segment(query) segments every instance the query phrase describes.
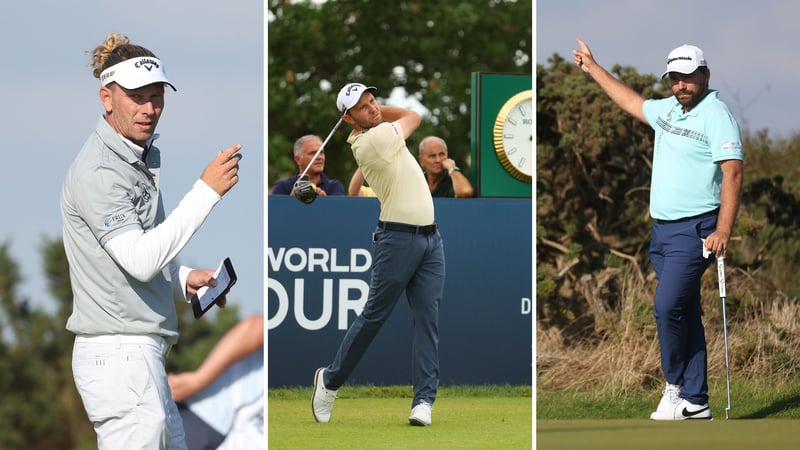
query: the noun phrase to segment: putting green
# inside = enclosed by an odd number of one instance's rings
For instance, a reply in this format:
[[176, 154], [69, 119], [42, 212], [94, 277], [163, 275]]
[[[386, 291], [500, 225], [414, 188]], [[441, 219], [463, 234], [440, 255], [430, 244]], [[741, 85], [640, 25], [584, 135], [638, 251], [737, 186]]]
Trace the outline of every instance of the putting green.
[[686, 448], [709, 450], [751, 450], [755, 449], [774, 450], [800, 449], [797, 436], [799, 421], [789, 419], [731, 419], [717, 418], [713, 420], [691, 420], [675, 422], [659, 422], [648, 420], [536, 420], [536, 450], [587, 450], [618, 450], [622, 449], [671, 450]]

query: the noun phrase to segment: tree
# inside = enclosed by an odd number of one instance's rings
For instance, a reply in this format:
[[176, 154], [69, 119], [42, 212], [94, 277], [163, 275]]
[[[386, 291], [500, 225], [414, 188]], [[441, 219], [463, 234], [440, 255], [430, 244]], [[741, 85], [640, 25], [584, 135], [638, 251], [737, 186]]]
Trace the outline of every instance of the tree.
[[[647, 262], [647, 248], [650, 159], [652, 152], [652, 131], [645, 125], [629, 116], [616, 106], [596, 84], [586, 80], [586, 75], [556, 54], [550, 59], [551, 67], [537, 66], [537, 196], [537, 276], [542, 289], [536, 289], [539, 308], [549, 307], [549, 317], [556, 322], [569, 321], [563, 314], [571, 310], [569, 317], [581, 316], [586, 306], [581, 294], [581, 277], [632, 261], [637, 269]], [[610, 71], [624, 82], [647, 97], [663, 97], [654, 90], [655, 77], [639, 75], [633, 68], [616, 65]], [[555, 285], [551, 280], [555, 274]]]
[[[268, 11], [268, 171], [269, 184], [294, 173], [297, 169], [290, 155], [294, 140], [305, 134], [317, 134], [324, 139], [339, 117], [335, 107], [335, 96], [342, 85], [353, 80], [378, 87], [379, 100], [385, 101], [395, 87], [403, 87], [407, 94], [420, 102], [430, 113], [409, 141], [409, 148], [415, 152], [419, 140], [427, 134], [436, 134], [448, 141], [449, 154], [467, 171], [470, 151], [470, 79], [472, 71], [530, 73], [532, 46], [532, 4], [528, 1], [485, 0], [479, 1], [444, 0], [439, 2], [358, 0], [330, 1], [320, 3], [270, 0]], [[345, 140], [348, 133], [340, 130], [326, 146], [326, 174], [347, 183], [356, 166]]]
[[[72, 307], [72, 297], [68, 264], [61, 239], [45, 240], [42, 246], [44, 270], [50, 291], [57, 304], [55, 314], [50, 314], [30, 307], [28, 298], [19, 295], [16, 290], [21, 278], [17, 263], [9, 256], [8, 243], [0, 244], [0, 329], [3, 333], [0, 337], [0, 436], [0, 449], [15, 449], [96, 448], [96, 437], [73, 382], [71, 364], [74, 336], [64, 328]], [[186, 303], [178, 306], [181, 335], [181, 340], [167, 360], [167, 370], [176, 372], [195, 369], [218, 339], [239, 320], [236, 307], [218, 311], [215, 321], [213, 314], [204, 316], [203, 320], [195, 320]]]
[[[7, 254], [7, 244], [0, 247], [0, 282], [1, 286], [4, 339], [0, 340], [0, 398], [0, 448], [78, 448], [81, 444], [94, 445], [93, 431], [87, 420], [81, 420], [82, 404], [75, 391], [71, 375], [71, 341], [64, 329], [61, 315], [52, 316], [30, 307], [27, 299], [17, 294], [16, 287], [21, 279], [17, 265]], [[47, 261], [49, 282], [61, 276], [68, 276], [64, 267], [59, 274], [53, 259]], [[49, 257], [58, 243], [45, 243], [43, 250]]]

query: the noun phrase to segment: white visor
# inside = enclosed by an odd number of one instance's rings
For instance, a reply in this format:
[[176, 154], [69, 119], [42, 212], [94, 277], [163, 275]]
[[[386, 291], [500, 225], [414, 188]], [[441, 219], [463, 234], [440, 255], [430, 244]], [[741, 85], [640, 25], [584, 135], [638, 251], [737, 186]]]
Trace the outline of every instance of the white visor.
[[145, 56], [132, 58], [114, 65], [106, 69], [101, 73], [100, 78], [102, 85], [106, 86], [111, 83], [114, 82], [127, 89], [136, 89], [154, 83], [163, 83], [168, 85], [176, 92], [176, 88], [167, 79], [163, 65], [158, 58]]

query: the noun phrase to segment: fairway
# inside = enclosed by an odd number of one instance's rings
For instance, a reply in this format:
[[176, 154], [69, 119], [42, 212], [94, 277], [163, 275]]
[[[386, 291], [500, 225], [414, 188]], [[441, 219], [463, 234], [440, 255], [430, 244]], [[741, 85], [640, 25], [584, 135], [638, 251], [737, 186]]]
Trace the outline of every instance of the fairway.
[[429, 427], [411, 427], [406, 420], [410, 412], [411, 399], [398, 397], [380, 398], [341, 398], [336, 400], [331, 421], [326, 424], [315, 422], [311, 413], [309, 388], [307, 399], [268, 399], [268, 446], [269, 450], [280, 449], [483, 449], [491, 448], [514, 449], [532, 449], [532, 406], [530, 397], [449, 397], [440, 395], [435, 404], [433, 412], [433, 424]]
[[536, 438], [538, 450], [615, 450], [624, 449], [671, 450], [682, 448], [694, 448], [706, 450], [750, 450], [755, 449], [784, 450], [800, 448], [797, 437], [798, 421], [789, 419], [723, 419], [670, 422], [660, 422], [639, 419], [635, 420], [537, 420]]

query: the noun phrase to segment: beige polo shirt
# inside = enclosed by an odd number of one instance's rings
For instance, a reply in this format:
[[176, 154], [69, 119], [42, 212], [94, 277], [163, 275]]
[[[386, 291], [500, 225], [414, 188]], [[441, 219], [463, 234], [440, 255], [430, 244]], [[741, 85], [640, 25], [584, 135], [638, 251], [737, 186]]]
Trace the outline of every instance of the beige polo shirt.
[[432, 197], [421, 168], [406, 146], [402, 129], [398, 123], [385, 122], [375, 127], [359, 132], [353, 131], [348, 138], [355, 159], [362, 171], [365, 179], [373, 189], [381, 204], [380, 221], [397, 222], [415, 225], [429, 225], [434, 223], [434, 210]]

